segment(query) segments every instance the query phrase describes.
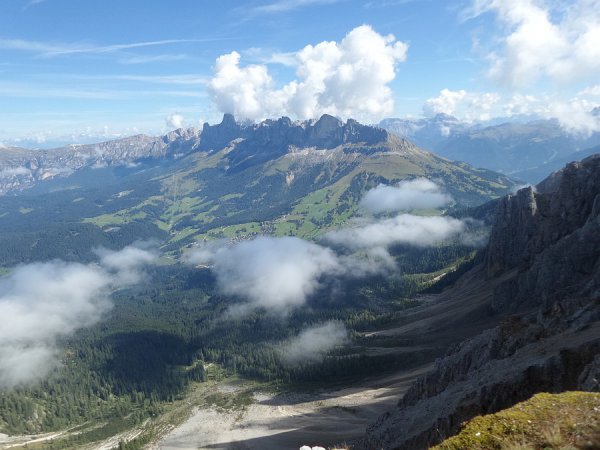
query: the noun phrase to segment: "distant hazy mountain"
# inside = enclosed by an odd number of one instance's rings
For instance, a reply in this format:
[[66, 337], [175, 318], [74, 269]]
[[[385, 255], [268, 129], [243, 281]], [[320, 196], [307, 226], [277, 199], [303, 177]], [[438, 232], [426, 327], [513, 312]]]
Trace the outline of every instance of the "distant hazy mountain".
[[8, 149], [0, 150], [1, 190], [10, 194], [0, 198], [3, 231], [21, 232], [24, 227], [33, 231], [38, 227], [46, 232], [48, 222], [86, 224], [85, 233], [131, 235], [136, 238], [161, 235], [171, 242], [173, 250], [204, 237], [244, 237], [259, 233], [313, 237], [325, 232], [358, 213], [358, 202], [366, 190], [382, 183], [391, 184], [406, 179], [423, 176], [433, 179], [450, 194], [458, 206], [475, 205], [502, 195], [515, 186], [512, 180], [495, 172], [474, 168], [464, 163], [454, 163], [425, 151], [381, 128], [366, 126], [352, 120], [344, 123], [327, 114], [317, 121], [293, 122], [287, 118], [268, 120], [256, 125], [238, 124], [231, 115], [226, 115], [220, 125], [205, 124], [203, 130], [180, 130], [159, 138], [140, 136], [101, 144], [42, 151]]
[[447, 114], [439, 114], [431, 118], [411, 119], [390, 118], [382, 120], [379, 124], [381, 127], [413, 142], [417, 145], [428, 150], [435, 151], [439, 145], [455, 135], [463, 133], [474, 126]]
[[477, 167], [483, 167], [510, 175], [532, 183], [538, 182], [550, 173], [570, 161], [578, 160], [590, 154], [589, 149], [600, 144], [600, 132], [589, 136], [575, 135], [565, 132], [555, 120], [513, 121], [495, 125], [470, 124], [446, 115], [439, 115], [432, 118], [415, 120], [387, 119], [381, 122], [381, 126], [411, 141], [420, 146], [452, 160], [466, 162]]
[[130, 133], [117, 133], [113, 134], [107, 133], [76, 133], [76, 134], [56, 136], [49, 136], [43, 135], [20, 138], [6, 139], [0, 140], [5, 147], [15, 147], [33, 149], [50, 149], [62, 147], [66, 147], [70, 145], [81, 145], [94, 144], [123, 138], [132, 134]]
[[[6, 147], [0, 148], [0, 194], [23, 189], [31, 187], [38, 182], [55, 178], [66, 177], [83, 168], [99, 168], [111, 166], [132, 166], [142, 160], [181, 156], [181, 152], [188, 152], [193, 150], [194, 146], [189, 144], [190, 140], [196, 137], [197, 130], [191, 129], [187, 130], [180, 129], [161, 137], [152, 137], [141, 135], [95, 144], [75, 145], [45, 150], [34, 150], [16, 147]], [[187, 144], [180, 149], [180, 144], [185, 141]]]

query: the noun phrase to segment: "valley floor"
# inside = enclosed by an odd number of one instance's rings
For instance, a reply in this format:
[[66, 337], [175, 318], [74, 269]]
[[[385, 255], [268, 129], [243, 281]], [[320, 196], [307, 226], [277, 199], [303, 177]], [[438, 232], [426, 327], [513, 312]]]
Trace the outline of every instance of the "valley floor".
[[[208, 382], [194, 384], [185, 398], [172, 403], [164, 414], [135, 428], [86, 445], [67, 444], [68, 439], [103, 424], [86, 424], [53, 436], [49, 435], [0, 437], [0, 449], [43, 449], [52, 439], [58, 449], [110, 450], [137, 437], [151, 443], [144, 448], [151, 450], [219, 449], [298, 449], [303, 445], [331, 447], [363, 436], [367, 426], [371, 424], [382, 414], [392, 409], [414, 380], [431, 368], [436, 355], [441, 355], [448, 346], [491, 326], [499, 319], [482, 314], [496, 284], [487, 282], [477, 269], [467, 274], [456, 285], [440, 294], [421, 296], [419, 306], [406, 310], [397, 322], [362, 334], [363, 344], [371, 352], [407, 352], [424, 357], [406, 359], [413, 364], [397, 368], [393, 375], [367, 378], [355, 384], [327, 388], [293, 389], [290, 385], [282, 391], [281, 386], [236, 378], [210, 377]], [[221, 371], [210, 363], [207, 368], [209, 374]]]
[[[327, 447], [363, 436], [367, 426], [375, 421], [377, 417], [393, 408], [412, 383], [432, 366], [433, 358], [426, 363], [412, 369], [400, 369], [393, 375], [365, 380], [348, 388], [336, 388], [303, 394], [293, 393], [274, 395], [259, 388], [249, 389], [242, 384], [220, 384], [214, 397], [219, 401], [210, 406], [196, 406], [187, 420], [164, 435], [148, 448], [153, 450], [220, 449], [298, 449], [303, 445]], [[472, 271], [451, 289], [441, 294], [420, 297], [421, 305], [406, 311], [401, 325], [363, 334], [369, 339], [392, 338], [410, 343], [409, 348], [417, 352], [424, 348], [444, 348], [493, 325], [498, 320], [481, 313], [490, 300], [494, 288], [499, 281], [488, 282], [482, 277], [480, 269]], [[239, 397], [245, 393], [251, 397], [240, 407]]]
[[[430, 367], [424, 366], [414, 370], [383, 378], [370, 380], [357, 387], [330, 390], [308, 394], [297, 393], [275, 394], [258, 390], [251, 393], [252, 397], [248, 405], [230, 408], [215, 405], [196, 407], [188, 420], [172, 430], [148, 449], [156, 450], [209, 449], [297, 449], [304, 445], [315, 445], [328, 446], [362, 436], [367, 425], [379, 415], [392, 407], [415, 379]], [[242, 384], [222, 384], [218, 388], [222, 403], [227, 401], [223, 397], [239, 395], [246, 387]]]

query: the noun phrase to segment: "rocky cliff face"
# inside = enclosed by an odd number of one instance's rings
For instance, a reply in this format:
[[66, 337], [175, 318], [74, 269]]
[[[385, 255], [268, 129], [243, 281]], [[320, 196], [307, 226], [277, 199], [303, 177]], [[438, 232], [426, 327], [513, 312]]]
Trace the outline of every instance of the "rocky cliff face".
[[493, 277], [508, 270], [517, 269], [519, 273], [496, 290], [493, 307], [497, 312], [522, 311], [539, 304], [547, 304], [568, 296], [589, 296], [600, 297], [600, 261], [598, 257], [600, 249], [600, 155], [594, 155], [580, 162], [572, 163], [540, 184], [537, 191], [531, 187], [520, 190], [516, 195], [506, 197], [500, 202], [485, 259], [488, 277]]
[[236, 139], [242, 139], [246, 141], [248, 146], [256, 147], [260, 146], [264, 149], [279, 149], [281, 153], [291, 147], [303, 148], [312, 147], [323, 149], [335, 148], [341, 145], [352, 143], [359, 143], [370, 145], [386, 141], [389, 134], [383, 129], [363, 125], [354, 120], [350, 119], [345, 123], [334, 117], [326, 114], [316, 121], [301, 121], [295, 122], [286, 117], [275, 120], [267, 120], [255, 125], [247, 125], [236, 123], [234, 117], [230, 114], [225, 114], [221, 123], [213, 126], [205, 123], [203, 127], [200, 148], [207, 150], [220, 150]]
[[558, 392], [569, 389], [600, 390], [600, 154], [578, 163], [573, 163], [534, 190], [526, 188], [500, 202], [489, 244], [485, 252], [483, 270], [490, 282], [501, 276], [507, 279], [496, 288], [490, 306], [490, 313], [503, 317], [502, 324], [452, 348], [445, 357], [437, 361], [433, 370], [413, 385], [394, 410], [381, 417], [368, 431], [359, 447], [373, 449], [415, 449], [426, 448], [457, 432], [463, 422], [477, 415], [496, 411], [514, 404], [540, 391]]
[[227, 156], [229, 163], [229, 171], [233, 172], [242, 170], [252, 165], [260, 164], [280, 157], [288, 153], [308, 148], [329, 150], [342, 147], [353, 147], [353, 151], [357, 151], [362, 146], [372, 151], [380, 144], [384, 146], [390, 138], [389, 134], [383, 129], [362, 125], [351, 119], [344, 123], [332, 116], [324, 115], [317, 121], [292, 122], [289, 118], [285, 117], [275, 120], [267, 120], [250, 128], [242, 128], [237, 141]]

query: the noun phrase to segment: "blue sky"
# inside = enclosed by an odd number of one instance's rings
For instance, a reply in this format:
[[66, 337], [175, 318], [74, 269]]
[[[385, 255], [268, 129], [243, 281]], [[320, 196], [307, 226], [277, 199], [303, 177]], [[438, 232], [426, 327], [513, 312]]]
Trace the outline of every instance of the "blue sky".
[[[139, 132], [158, 133], [177, 126], [196, 126], [203, 121], [217, 122], [226, 108], [255, 121], [272, 115], [309, 116], [330, 112], [372, 123], [389, 116], [420, 116], [446, 112], [470, 121], [520, 113], [559, 118], [566, 128], [586, 132], [595, 131], [600, 125], [588, 112], [600, 102], [600, 45], [600, 18], [593, 0], [562, 1], [522, 0], [259, 0], [247, 2], [163, 1], [3, 0], [0, 4], [0, 143], [16, 138], [87, 134], [107, 136]], [[313, 48], [302, 64], [299, 52], [310, 44]], [[237, 52], [238, 57], [224, 58], [218, 67], [217, 58]], [[366, 84], [372, 87], [353, 98]]]

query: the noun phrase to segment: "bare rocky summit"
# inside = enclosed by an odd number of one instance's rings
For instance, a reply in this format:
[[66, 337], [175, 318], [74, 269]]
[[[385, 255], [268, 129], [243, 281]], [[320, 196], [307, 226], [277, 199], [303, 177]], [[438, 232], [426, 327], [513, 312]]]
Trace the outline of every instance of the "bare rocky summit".
[[576, 163], [572, 163], [540, 184], [537, 189], [526, 188], [500, 201], [489, 243], [476, 269], [489, 284], [503, 278], [497, 285], [488, 307], [490, 316], [498, 317], [499, 325], [457, 345], [435, 363], [433, 370], [415, 383], [400, 401], [396, 409], [382, 416], [371, 426], [357, 448], [380, 449], [414, 449], [427, 448], [456, 433], [464, 422], [477, 415], [495, 412], [524, 400], [538, 392], [559, 392], [573, 389], [600, 390], [600, 154]]

